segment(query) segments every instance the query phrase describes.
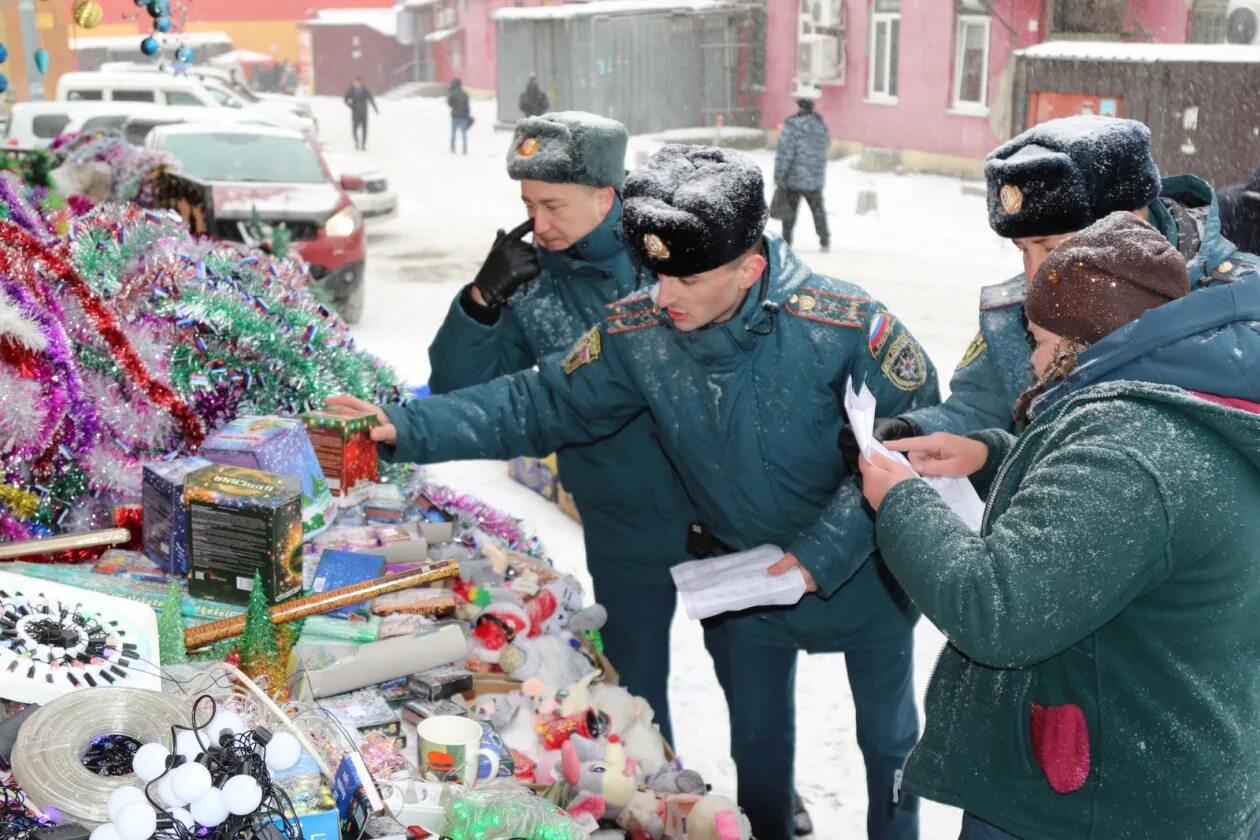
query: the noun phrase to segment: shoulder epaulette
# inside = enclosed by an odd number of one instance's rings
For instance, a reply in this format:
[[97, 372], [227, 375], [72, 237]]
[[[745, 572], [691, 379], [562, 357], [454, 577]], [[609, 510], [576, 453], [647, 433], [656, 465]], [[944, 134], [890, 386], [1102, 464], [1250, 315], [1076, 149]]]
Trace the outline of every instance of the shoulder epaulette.
[[1205, 278], [1205, 282], [1219, 282], [1230, 283], [1239, 281], [1250, 275], [1260, 275], [1260, 258], [1239, 252], [1235, 254], [1212, 269]]
[[654, 303], [647, 292], [641, 292], [618, 301], [605, 305], [610, 312], [604, 319], [604, 328], [608, 336], [650, 327], [664, 325], [659, 308]]
[[865, 296], [840, 294], [815, 287], [803, 285], [787, 299], [784, 308], [791, 314], [804, 319], [852, 329], [860, 329], [865, 327], [869, 306], [873, 302]]
[[980, 295], [980, 310], [989, 311], [1023, 304], [1026, 293], [1026, 284], [1023, 273], [1003, 283], [982, 287]]

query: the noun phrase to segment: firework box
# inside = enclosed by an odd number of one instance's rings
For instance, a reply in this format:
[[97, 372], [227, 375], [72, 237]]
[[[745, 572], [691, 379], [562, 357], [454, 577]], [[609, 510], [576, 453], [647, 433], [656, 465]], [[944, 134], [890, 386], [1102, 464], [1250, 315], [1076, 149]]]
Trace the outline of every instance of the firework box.
[[187, 574], [188, 566], [187, 536], [185, 530], [186, 519], [183, 500], [184, 481], [189, 473], [210, 466], [211, 462], [198, 456], [167, 461], [146, 463], [143, 468], [142, 496], [143, 512], [143, 553], [169, 574], [183, 576]]
[[201, 455], [215, 463], [297, 477], [300, 483], [302, 519], [307, 539], [329, 526], [336, 505], [319, 462], [301, 421], [273, 416], [244, 416], [232, 421], [213, 434], [202, 447]]
[[302, 541], [301, 490], [297, 477], [217, 464], [189, 474], [184, 482], [189, 541], [189, 595], [229, 603], [247, 605], [255, 572], [259, 573], [268, 599], [272, 604], [300, 593], [302, 586]]
[[[321, 555], [311, 587], [312, 593], [320, 593], [364, 582], [382, 576], [385, 571], [385, 558], [379, 555], [332, 549], [325, 549]], [[328, 612], [329, 616], [365, 622], [371, 616], [371, 601], [364, 601]]]
[[[294, 814], [301, 826], [303, 840], [340, 840], [340, 815], [330, 787], [326, 784], [319, 766], [304, 749], [298, 764], [287, 771], [272, 771], [271, 781], [286, 792], [294, 806]], [[271, 821], [278, 827], [282, 827], [279, 819]]]
[[351, 499], [349, 491], [361, 482], [375, 482], [377, 478], [377, 444], [370, 439], [370, 429], [378, 423], [375, 413], [341, 406], [330, 406], [301, 415], [307, 434], [331, 492], [345, 503], [349, 503]]

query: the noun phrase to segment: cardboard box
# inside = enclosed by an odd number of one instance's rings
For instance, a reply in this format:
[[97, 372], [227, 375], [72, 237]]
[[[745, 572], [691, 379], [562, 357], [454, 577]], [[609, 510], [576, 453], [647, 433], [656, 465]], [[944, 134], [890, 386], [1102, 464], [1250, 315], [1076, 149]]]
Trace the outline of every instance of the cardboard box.
[[562, 485], [557, 483], [557, 496], [556, 501], [559, 508], [568, 516], [579, 523], [581, 523], [581, 518], [572, 495], [565, 490]]
[[332, 495], [348, 499], [347, 492], [360, 482], [376, 482], [378, 475], [377, 444], [370, 439], [370, 429], [378, 423], [375, 412], [358, 410], [341, 406], [330, 406], [300, 415]]
[[[325, 549], [320, 557], [310, 589], [314, 593], [321, 593], [353, 585], [381, 577], [385, 572], [385, 558], [379, 555], [332, 549]], [[371, 600], [332, 610], [326, 615], [353, 620], [366, 621], [371, 615]]]
[[143, 467], [142, 492], [143, 522], [143, 553], [168, 574], [186, 576], [188, 569], [188, 552], [185, 511], [183, 498], [184, 482], [189, 473], [210, 466], [211, 462], [198, 456], [167, 461], [146, 463]]
[[[319, 766], [304, 749], [298, 764], [289, 770], [272, 772], [272, 781], [287, 793], [296, 808], [294, 814], [301, 825], [303, 840], [341, 840], [340, 815], [331, 790], [323, 778]], [[273, 824], [279, 826], [280, 820], [272, 820]]]
[[558, 470], [555, 453], [544, 458], [518, 457], [509, 461], [508, 469], [510, 477], [551, 501], [555, 501], [558, 482]]
[[295, 477], [217, 464], [189, 474], [184, 482], [189, 541], [189, 595], [247, 606], [255, 572], [259, 573], [269, 601], [274, 604], [300, 593], [302, 586], [302, 543], [301, 490]]
[[243, 416], [229, 423], [211, 436], [202, 447], [202, 456], [216, 463], [296, 477], [300, 483], [302, 520], [305, 536], [309, 538], [331, 524], [331, 515], [336, 505], [303, 424], [299, 420], [268, 416]]

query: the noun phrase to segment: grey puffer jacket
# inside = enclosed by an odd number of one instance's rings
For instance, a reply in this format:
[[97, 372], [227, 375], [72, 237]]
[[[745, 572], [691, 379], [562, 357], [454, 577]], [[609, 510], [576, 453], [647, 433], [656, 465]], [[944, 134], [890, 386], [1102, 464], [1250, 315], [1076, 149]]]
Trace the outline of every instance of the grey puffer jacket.
[[812, 192], [822, 190], [825, 184], [830, 139], [828, 129], [820, 116], [812, 112], [801, 112], [786, 121], [776, 152], [774, 180], [776, 186], [800, 192]]

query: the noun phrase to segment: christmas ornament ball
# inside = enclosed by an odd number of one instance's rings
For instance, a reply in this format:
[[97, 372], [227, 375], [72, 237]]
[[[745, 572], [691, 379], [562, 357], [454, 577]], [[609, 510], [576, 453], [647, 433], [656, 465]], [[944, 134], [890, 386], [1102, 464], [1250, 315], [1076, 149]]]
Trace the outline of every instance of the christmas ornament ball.
[[97, 27], [103, 20], [103, 9], [96, 0], [76, 0], [72, 10], [74, 22], [82, 28], [89, 29]]
[[141, 43], [140, 48], [142, 53], [147, 56], [154, 56], [160, 51], [160, 45], [156, 39], [151, 36], [145, 38]]
[[187, 64], [192, 63], [194, 56], [194, 50], [186, 45], [183, 45], [178, 48], [175, 55], [177, 61]]

